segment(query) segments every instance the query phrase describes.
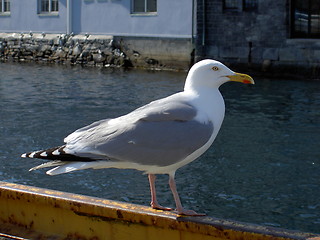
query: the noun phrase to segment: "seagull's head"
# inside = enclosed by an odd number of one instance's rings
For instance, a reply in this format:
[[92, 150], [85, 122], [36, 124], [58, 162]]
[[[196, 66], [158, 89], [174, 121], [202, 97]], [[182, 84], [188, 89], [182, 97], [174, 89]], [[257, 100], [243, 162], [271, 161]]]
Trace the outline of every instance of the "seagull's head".
[[240, 82], [246, 84], [254, 84], [254, 80], [250, 76], [245, 74], [237, 73], [231, 70], [223, 64], [217, 61], [207, 59], [209, 60], [203, 60], [193, 65], [188, 74], [185, 85], [185, 90], [195, 90], [205, 88], [218, 88], [224, 83], [230, 81]]

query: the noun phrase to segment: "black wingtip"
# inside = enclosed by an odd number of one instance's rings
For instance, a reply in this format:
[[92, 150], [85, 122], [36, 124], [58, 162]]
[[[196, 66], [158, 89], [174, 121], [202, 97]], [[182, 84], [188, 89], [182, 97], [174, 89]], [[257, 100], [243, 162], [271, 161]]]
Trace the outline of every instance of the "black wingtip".
[[71, 162], [75, 161], [88, 162], [97, 160], [98, 159], [93, 159], [86, 157], [77, 156], [72, 154], [69, 154], [64, 151], [65, 145], [57, 147], [56, 147], [44, 150], [27, 153], [22, 154], [21, 157], [24, 158], [36, 158], [41, 159], [54, 161], [58, 160], [63, 161], [71, 161]]
[[59, 157], [60, 154], [64, 154], [63, 148], [66, 146], [58, 146], [60, 147], [56, 147], [44, 150], [37, 151], [33, 152], [25, 153], [20, 156], [23, 158], [33, 158], [48, 159], [50, 160], [54, 158]]

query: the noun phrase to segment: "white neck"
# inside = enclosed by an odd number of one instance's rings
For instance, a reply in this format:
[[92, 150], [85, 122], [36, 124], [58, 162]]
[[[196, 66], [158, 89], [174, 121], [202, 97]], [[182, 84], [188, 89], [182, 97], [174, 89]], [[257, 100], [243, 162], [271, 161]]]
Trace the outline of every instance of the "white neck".
[[223, 120], [225, 111], [225, 106], [223, 98], [218, 88], [204, 88], [195, 90], [186, 88], [185, 91], [192, 99], [192, 104], [199, 110], [197, 115], [196, 120], [204, 122], [212, 121], [214, 125], [215, 129], [219, 130]]

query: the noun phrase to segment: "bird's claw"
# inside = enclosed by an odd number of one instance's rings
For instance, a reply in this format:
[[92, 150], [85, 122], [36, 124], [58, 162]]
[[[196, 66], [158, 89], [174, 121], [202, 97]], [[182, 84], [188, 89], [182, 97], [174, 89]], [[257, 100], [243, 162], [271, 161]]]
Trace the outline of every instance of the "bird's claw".
[[172, 208], [164, 207], [159, 204], [153, 203], [151, 203], [151, 206], [153, 209], [167, 211], [172, 211], [173, 209]]
[[178, 215], [191, 216], [206, 216], [206, 214], [202, 213], [198, 213], [192, 210], [187, 210], [184, 209], [177, 211]]

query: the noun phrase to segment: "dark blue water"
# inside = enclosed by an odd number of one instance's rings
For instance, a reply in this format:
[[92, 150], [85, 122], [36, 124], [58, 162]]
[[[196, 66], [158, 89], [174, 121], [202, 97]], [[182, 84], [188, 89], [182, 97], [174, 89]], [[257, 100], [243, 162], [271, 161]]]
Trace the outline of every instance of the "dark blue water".
[[[219, 135], [211, 148], [199, 159], [177, 171], [176, 178], [179, 192], [185, 207], [216, 217], [318, 233], [320, 230], [320, 82], [261, 79], [255, 78], [257, 85], [251, 86], [234, 83], [228, 83], [220, 87], [226, 102], [226, 117]], [[112, 169], [79, 171], [71, 174], [55, 176], [48, 176], [41, 170], [29, 173], [28, 169], [38, 164], [38, 160], [20, 158], [20, 153], [61, 145], [64, 137], [78, 128], [97, 120], [119, 116], [155, 99], [169, 95], [182, 89], [186, 73], [136, 71], [57, 66], [0, 63], [0, 180], [123, 201], [146, 205], [150, 202], [148, 182], [146, 176], [135, 170], [122, 170]], [[175, 206], [167, 183], [167, 176], [159, 176], [157, 186], [160, 203], [166, 206]]]

